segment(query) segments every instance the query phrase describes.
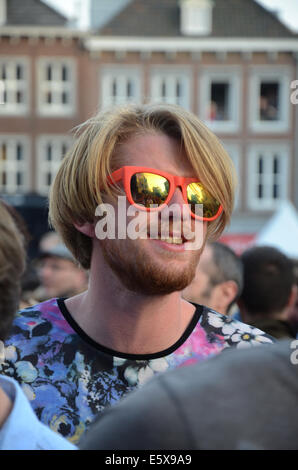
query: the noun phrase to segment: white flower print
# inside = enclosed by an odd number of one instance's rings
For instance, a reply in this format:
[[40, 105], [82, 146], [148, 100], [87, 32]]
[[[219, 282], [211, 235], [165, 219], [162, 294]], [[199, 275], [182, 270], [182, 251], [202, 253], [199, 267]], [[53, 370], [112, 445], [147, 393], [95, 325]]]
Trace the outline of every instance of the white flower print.
[[222, 334], [225, 336], [229, 336], [233, 334], [237, 330], [236, 323], [233, 319], [219, 315], [220, 314], [210, 311], [208, 313], [208, 321], [210, 325], [216, 328], [220, 328], [222, 330]]
[[253, 331], [255, 329], [251, 328], [251, 331], [246, 332], [242, 332], [238, 330], [238, 332], [233, 334], [231, 337], [231, 341], [234, 343], [239, 343], [235, 345], [238, 348], [242, 348], [259, 345], [265, 342], [271, 343], [272, 341], [268, 338], [262, 335], [255, 335]]
[[148, 361], [148, 363], [141, 363], [139, 368], [137, 364], [133, 366], [129, 366], [125, 369], [124, 374], [125, 379], [126, 379], [130, 386], [141, 385], [143, 384], [153, 377], [156, 373], [163, 372], [168, 368], [168, 364], [165, 358], [159, 358], [157, 359], [153, 359]]
[[130, 386], [133, 386], [137, 384], [138, 382], [138, 370], [130, 366], [125, 369], [124, 376]]

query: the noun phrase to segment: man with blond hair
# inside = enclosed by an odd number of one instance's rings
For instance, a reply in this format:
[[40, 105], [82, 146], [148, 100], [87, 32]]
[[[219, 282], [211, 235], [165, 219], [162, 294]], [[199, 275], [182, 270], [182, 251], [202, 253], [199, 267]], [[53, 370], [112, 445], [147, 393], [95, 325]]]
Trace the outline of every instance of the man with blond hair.
[[6, 344], [11, 348], [5, 371], [22, 383], [39, 418], [52, 428], [76, 442], [97, 413], [143, 383], [155, 374], [181, 365], [201, 360], [232, 345], [241, 346], [272, 341], [262, 332], [185, 301], [180, 293], [193, 279], [198, 261], [206, 240], [220, 235], [232, 214], [234, 185], [231, 161], [216, 137], [192, 114], [176, 106], [164, 105], [122, 107], [101, 113], [79, 127], [77, 140], [62, 162], [51, 191], [50, 200], [50, 220], [68, 248], [83, 268], [90, 270], [88, 291], [70, 298], [49, 300], [20, 313], [15, 324], [14, 332]]

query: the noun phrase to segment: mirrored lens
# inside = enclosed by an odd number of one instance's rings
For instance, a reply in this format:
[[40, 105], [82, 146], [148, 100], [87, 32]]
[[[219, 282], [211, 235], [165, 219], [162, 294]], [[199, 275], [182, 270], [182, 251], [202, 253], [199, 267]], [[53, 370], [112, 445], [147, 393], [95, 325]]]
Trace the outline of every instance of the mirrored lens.
[[130, 185], [132, 198], [135, 203], [143, 205], [146, 207], [150, 207], [150, 205], [160, 205], [164, 203], [169, 193], [169, 181], [165, 178], [159, 175], [151, 173], [147, 173], [137, 173], [132, 176]]
[[[196, 204], [203, 204], [202, 213], [203, 217], [210, 218], [214, 217], [217, 213], [221, 204], [204, 188], [202, 184], [198, 182], [199, 183], [192, 183], [187, 186], [187, 200], [191, 207], [191, 211], [195, 214], [196, 208]], [[201, 211], [197, 213], [201, 215]]]

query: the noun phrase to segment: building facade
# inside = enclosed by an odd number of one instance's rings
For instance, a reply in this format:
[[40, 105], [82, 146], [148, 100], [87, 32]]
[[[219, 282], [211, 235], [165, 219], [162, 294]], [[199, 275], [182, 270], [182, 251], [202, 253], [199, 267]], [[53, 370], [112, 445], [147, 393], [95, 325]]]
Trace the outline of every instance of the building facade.
[[[70, 130], [100, 109], [122, 103], [166, 102], [179, 104], [199, 116], [218, 136], [234, 161], [239, 180], [235, 209], [231, 225], [227, 230], [227, 235], [249, 237], [257, 233], [283, 200], [297, 201], [296, 183], [298, 150], [297, 135], [297, 107], [291, 101], [291, 85], [297, 76], [298, 37], [290, 31], [271, 13], [252, 0], [119, 0], [113, 3], [102, 0], [86, 1], [90, 15], [90, 30], [84, 31], [68, 28], [65, 19], [40, 1], [2, 0], [3, 11], [0, 32], [0, 79], [2, 86], [3, 103], [0, 107], [0, 192], [20, 200], [27, 194], [45, 197], [57, 169], [72, 139]], [[27, 5], [22, 15], [17, 16], [15, 12], [18, 2]], [[40, 8], [34, 15], [31, 3]]]

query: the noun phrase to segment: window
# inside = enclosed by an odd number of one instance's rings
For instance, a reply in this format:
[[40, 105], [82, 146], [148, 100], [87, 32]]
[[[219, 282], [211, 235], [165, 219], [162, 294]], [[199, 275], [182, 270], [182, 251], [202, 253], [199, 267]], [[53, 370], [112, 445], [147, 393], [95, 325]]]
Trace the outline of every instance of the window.
[[208, 120], [215, 121], [228, 121], [231, 117], [231, 109], [229, 96], [230, 94], [230, 84], [227, 82], [211, 82], [210, 89], [210, 94], [211, 96], [209, 106], [209, 114], [207, 117]]
[[29, 156], [28, 141], [25, 136], [8, 136], [0, 135], [0, 192], [5, 193], [21, 193], [29, 189]]
[[140, 72], [138, 68], [134, 67], [110, 67], [103, 68], [101, 78], [101, 95], [100, 99], [102, 107], [106, 107], [133, 102], [133, 103], [140, 102], [141, 98], [140, 81]]
[[213, 3], [209, 0], [185, 0], [182, 2], [180, 2], [181, 13], [180, 18], [181, 18], [181, 22], [180, 26], [182, 34], [189, 35], [207, 35], [211, 33], [212, 29], [212, 13]]
[[284, 132], [288, 130], [289, 124], [289, 102], [290, 79], [287, 69], [280, 70], [278, 67], [273, 70], [261, 68], [255, 68], [251, 70], [250, 84], [249, 107], [250, 129], [255, 132]]
[[277, 207], [278, 203], [288, 197], [289, 177], [288, 165], [289, 151], [287, 147], [277, 144], [273, 146], [260, 145], [251, 147], [249, 155], [248, 170], [249, 179], [248, 190], [248, 207], [255, 209], [271, 210]]
[[199, 115], [212, 130], [220, 132], [235, 132], [239, 131], [240, 119], [239, 105], [240, 101], [240, 74], [236, 68], [230, 67], [228, 73], [218, 68], [213, 68], [213, 70], [204, 71], [200, 81], [200, 104]]
[[50, 135], [48, 136], [40, 136], [37, 142], [37, 153], [38, 157], [37, 166], [37, 189], [40, 194], [47, 195], [50, 187], [59, 168], [62, 160], [69, 148], [72, 142], [71, 136]]
[[190, 106], [189, 91], [190, 86], [189, 72], [175, 69], [167, 69], [161, 70], [161, 67], [157, 70], [152, 69], [150, 85], [150, 91], [151, 101], [156, 102], [161, 102], [180, 105], [188, 110]]
[[277, 82], [269, 82], [263, 81], [260, 83], [259, 98], [259, 120], [264, 121], [278, 121], [280, 112], [280, 103], [279, 105], [280, 97], [280, 84]]
[[41, 58], [38, 64], [38, 107], [40, 115], [46, 116], [69, 115], [74, 114], [76, 106], [75, 99], [75, 69], [73, 60], [66, 58], [48, 58], [50, 59]]
[[0, 60], [0, 80], [1, 84], [0, 91], [0, 115], [16, 115], [25, 114], [28, 110], [28, 105], [29, 101], [28, 96], [28, 66], [26, 60], [20, 58], [13, 59], [1, 57]]

